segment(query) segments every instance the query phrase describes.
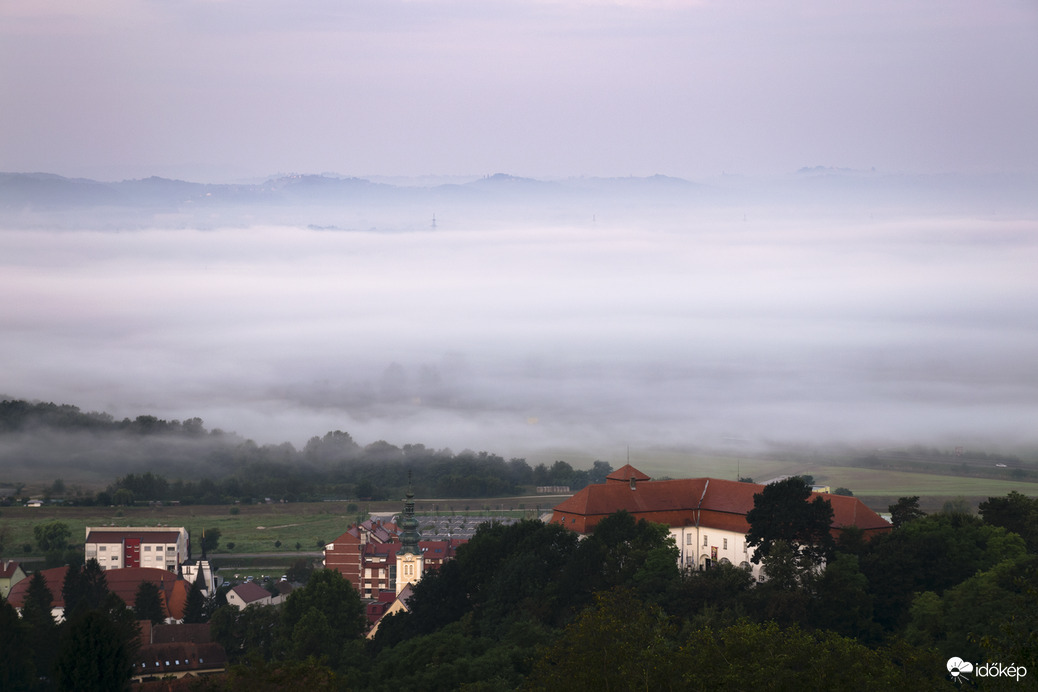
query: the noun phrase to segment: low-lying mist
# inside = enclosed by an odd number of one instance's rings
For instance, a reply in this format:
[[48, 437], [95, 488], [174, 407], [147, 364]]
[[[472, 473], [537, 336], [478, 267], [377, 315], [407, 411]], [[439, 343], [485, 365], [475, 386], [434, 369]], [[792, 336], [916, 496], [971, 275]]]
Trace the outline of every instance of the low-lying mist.
[[786, 443], [982, 445], [1000, 449], [1033, 448], [1038, 440], [1038, 221], [1021, 216], [851, 212], [798, 214], [796, 208], [661, 208], [642, 216], [588, 213], [580, 223], [481, 222], [439, 214], [436, 227], [402, 232], [317, 230], [295, 226], [109, 232], [0, 230], [0, 358], [5, 365], [0, 395], [71, 404], [120, 416], [201, 417], [207, 427], [232, 431], [258, 442], [302, 444], [329, 430], [348, 430], [358, 442], [422, 443], [433, 448], [486, 449], [510, 458], [563, 447], [617, 460], [627, 446], [726, 447], [755, 450]]

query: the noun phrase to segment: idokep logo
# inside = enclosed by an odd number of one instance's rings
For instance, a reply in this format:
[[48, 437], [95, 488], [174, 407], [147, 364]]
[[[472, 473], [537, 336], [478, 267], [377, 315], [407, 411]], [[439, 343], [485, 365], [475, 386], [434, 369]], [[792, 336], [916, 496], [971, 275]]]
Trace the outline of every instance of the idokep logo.
[[970, 680], [966, 673], [972, 673], [974, 669], [973, 664], [956, 657], [952, 657], [947, 662], [947, 669], [949, 673], [956, 682], [961, 682], [961, 680]]
[[952, 657], [946, 662], [947, 669], [953, 680], [958, 683], [970, 679], [967, 674], [972, 673], [977, 677], [1008, 677], [1015, 678], [1017, 682], [1028, 674], [1026, 667], [1013, 664], [1006, 666], [1000, 663], [973, 664], [958, 657]]

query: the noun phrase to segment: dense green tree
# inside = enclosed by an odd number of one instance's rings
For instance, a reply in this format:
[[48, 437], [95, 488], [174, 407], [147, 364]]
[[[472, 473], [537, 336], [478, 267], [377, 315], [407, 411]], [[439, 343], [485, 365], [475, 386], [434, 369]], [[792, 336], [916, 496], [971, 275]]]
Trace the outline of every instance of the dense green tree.
[[54, 520], [43, 524], [38, 524], [33, 527], [33, 533], [37, 545], [43, 552], [61, 551], [65, 550], [71, 537], [71, 531], [66, 523]]
[[459, 560], [450, 560], [443, 564], [437, 572], [426, 574], [412, 589], [412, 595], [408, 602], [410, 612], [402, 612], [385, 617], [381, 622], [372, 643], [376, 652], [392, 647], [412, 637], [430, 634], [458, 620], [471, 610], [464, 570]]
[[801, 477], [793, 477], [764, 486], [761, 492], [754, 495], [754, 507], [747, 512], [746, 519], [750, 526], [747, 536], [747, 545], [756, 548], [752, 561], [758, 563], [770, 553], [775, 542], [782, 541], [794, 549], [810, 557], [818, 564], [831, 555], [834, 545], [831, 533], [833, 511], [830, 502], [819, 496], [812, 501], [810, 485]]
[[919, 496], [908, 496], [899, 498], [896, 503], [888, 506], [888, 510], [891, 515], [891, 522], [894, 528], [899, 528], [909, 522], [927, 516], [919, 508]]
[[524, 687], [534, 690], [628, 690], [671, 689], [682, 674], [675, 655], [674, 631], [663, 611], [640, 601], [628, 590], [617, 589], [596, 594], [594, 605], [583, 611], [536, 663]]
[[240, 610], [234, 606], [226, 605], [215, 610], [210, 618], [210, 628], [212, 640], [223, 646], [230, 662], [235, 663], [243, 660], [250, 655], [260, 660], [272, 660], [275, 656], [275, 644], [280, 625], [280, 608], [273, 606], [250, 606]]
[[206, 606], [206, 599], [203, 593], [205, 586], [204, 577], [200, 569], [189, 591], [185, 604], [183, 622], [189, 624], [196, 624], [205, 622], [207, 619]]
[[35, 572], [29, 579], [29, 584], [22, 610], [22, 619], [29, 628], [28, 636], [35, 672], [42, 679], [49, 679], [52, 675], [57, 649], [55, 645], [58, 629], [52, 614], [53, 596], [41, 572]]
[[203, 550], [211, 552], [217, 550], [222, 533], [220, 529], [215, 527], [204, 530], [200, 544]]
[[225, 676], [206, 678], [191, 686], [191, 689], [201, 692], [281, 692], [285, 690], [305, 690], [309, 692], [339, 692], [344, 689], [349, 689], [335, 672], [313, 659], [301, 661], [269, 661], [255, 657], [246, 662], [231, 666]]
[[704, 628], [693, 632], [683, 641], [674, 661], [680, 672], [672, 687], [701, 690], [898, 690], [903, 689], [926, 690], [946, 689], [944, 659], [900, 645], [895, 657], [891, 652], [873, 650], [852, 639], [830, 632], [807, 632], [796, 626], [781, 628], [774, 622], [758, 624], [744, 622], [717, 630]]
[[[637, 572], [644, 570], [646, 561], [651, 554], [659, 556], [662, 551], [670, 556], [672, 564], [676, 566], [679, 553], [666, 525], [648, 522], [643, 519], [635, 520], [631, 514], [621, 510], [603, 519], [595, 526], [591, 535], [578, 544], [577, 552], [589, 557], [598, 567], [593, 574], [587, 575], [589, 588], [596, 591], [628, 584]], [[677, 577], [677, 571], [670, 573], [673, 578]]]
[[873, 619], [872, 595], [868, 592], [868, 580], [861, 571], [858, 556], [839, 552], [827, 565], [815, 585], [816, 598], [811, 608], [809, 621], [816, 627], [833, 631], [843, 636], [854, 638], [866, 644], [876, 643], [879, 638], [879, 629]]
[[77, 614], [69, 624], [61, 644], [57, 662], [57, 681], [59, 689], [80, 692], [109, 692], [129, 689], [132, 673], [131, 642], [126, 639], [123, 631], [106, 612], [99, 610], [89, 610]]
[[869, 553], [861, 557], [861, 569], [867, 578], [874, 601], [875, 620], [888, 630], [898, 630], [906, 624], [914, 594], [929, 591], [943, 596], [944, 591], [964, 581], [978, 572], [1007, 560], [1017, 560], [1027, 553], [1022, 539], [1000, 527], [988, 526], [978, 516], [938, 513], [903, 524], [899, 529], [873, 539]]
[[767, 578], [748, 595], [758, 619], [774, 621], [783, 626], [790, 626], [805, 621], [811, 611], [820, 568], [812, 556], [804, 551], [798, 550], [785, 540], [777, 540], [772, 543], [772, 550], [762, 560], [762, 571]]
[[1024, 539], [1029, 552], [1038, 554], [1038, 498], [1030, 498], [1016, 491], [1012, 491], [1004, 497], [990, 497], [979, 505], [979, 512], [986, 523], [1004, 528], [1019, 535]]
[[710, 624], [731, 624], [741, 616], [746, 615], [746, 597], [755, 583], [751, 571], [729, 564], [721, 563], [708, 570], [685, 570], [672, 585], [668, 598], [662, 605], [670, 615], [688, 620]]
[[312, 656], [324, 661], [335, 670], [345, 662], [344, 656], [349, 652], [348, 643], [353, 640], [358, 640], [367, 627], [363, 605], [356, 589], [337, 570], [324, 569], [313, 572], [304, 588], [295, 590], [289, 595], [282, 608], [281, 626], [281, 647], [287, 657], [298, 660]]
[[532, 617], [541, 621], [552, 620], [565, 605], [566, 595], [557, 588], [557, 578], [565, 563], [576, 549], [579, 541], [575, 534], [556, 524], [545, 524], [536, 520], [524, 520], [507, 526], [499, 525], [480, 529], [488, 540], [478, 542], [470, 551], [467, 545], [459, 547], [459, 565], [463, 571], [475, 563], [495, 565], [493, 570], [479, 572], [479, 579], [466, 579], [468, 593], [485, 630], [496, 628], [506, 620], [518, 617]]
[[928, 591], [914, 597], [910, 612], [911, 618], [906, 630], [906, 639], [918, 645], [935, 646], [948, 656], [957, 655], [971, 661], [985, 660], [987, 653], [984, 643], [997, 640], [1003, 633], [1002, 626], [1015, 621], [1022, 622], [1029, 614], [1028, 627], [1038, 628], [1031, 605], [1035, 588], [1038, 587], [1038, 556], [1029, 556], [1015, 561], [1004, 561], [946, 590], [942, 596]]
[[66, 619], [80, 611], [96, 609], [101, 607], [108, 592], [107, 580], [101, 567], [95, 559], [91, 559], [81, 568], [68, 567], [62, 588], [62, 595], [65, 606]]
[[0, 689], [14, 691], [31, 689], [36, 677], [31, 646], [32, 631], [29, 625], [18, 617], [17, 611], [5, 600], [0, 599]]
[[163, 605], [163, 599], [158, 586], [154, 582], [142, 581], [137, 590], [134, 603], [134, 612], [138, 620], [147, 620], [154, 624], [158, 624], [164, 621], [166, 617]]

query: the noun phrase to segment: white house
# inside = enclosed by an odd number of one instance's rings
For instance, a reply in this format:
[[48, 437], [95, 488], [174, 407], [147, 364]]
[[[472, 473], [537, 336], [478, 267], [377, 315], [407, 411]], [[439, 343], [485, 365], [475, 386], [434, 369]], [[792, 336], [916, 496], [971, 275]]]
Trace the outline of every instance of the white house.
[[281, 602], [281, 597], [273, 597], [271, 593], [259, 585], [253, 582], [247, 582], [232, 588], [227, 594], [227, 598], [228, 604], [238, 608], [240, 610], [253, 605], [272, 605]]

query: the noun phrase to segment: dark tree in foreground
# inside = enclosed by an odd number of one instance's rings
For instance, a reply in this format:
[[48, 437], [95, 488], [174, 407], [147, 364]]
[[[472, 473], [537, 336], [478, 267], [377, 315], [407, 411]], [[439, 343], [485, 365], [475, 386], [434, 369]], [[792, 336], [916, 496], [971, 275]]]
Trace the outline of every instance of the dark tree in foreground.
[[4, 600], [0, 599], [0, 690], [29, 690], [34, 678], [33, 658], [30, 643], [31, 633], [29, 625], [20, 619], [12, 606]]
[[187, 624], [196, 624], [205, 622], [207, 618], [206, 609], [206, 599], [202, 591], [204, 588], [204, 577], [200, 569], [198, 574], [190, 589], [186, 600], [183, 621]]
[[159, 624], [165, 620], [165, 616], [162, 599], [158, 586], [152, 582], [142, 581], [137, 590], [134, 603], [134, 611], [138, 620], [147, 620], [155, 624]]
[[745, 517], [751, 526], [747, 534], [747, 545], [758, 548], [751, 559], [757, 564], [770, 554], [774, 541], [783, 541], [795, 550], [799, 549], [817, 563], [832, 555], [834, 543], [831, 533], [833, 510], [828, 500], [818, 497], [810, 501], [811, 489], [803, 477], [793, 477], [765, 486], [761, 492], [754, 495], [754, 506]]
[[919, 508], [919, 496], [912, 496], [908, 497], [902, 497], [894, 504], [887, 507], [891, 515], [891, 522], [894, 528], [899, 528], [909, 522], [927, 516]]
[[29, 628], [29, 637], [36, 674], [42, 678], [48, 678], [52, 671], [56, 653], [55, 642], [58, 628], [52, 615], [53, 595], [41, 573], [36, 571], [29, 579], [29, 585], [22, 611], [22, 620]]
[[131, 649], [120, 626], [111, 620], [104, 611], [91, 610], [77, 616], [69, 625], [61, 647], [57, 663], [57, 680], [59, 689], [80, 692], [107, 692], [129, 689], [132, 672]]
[[62, 588], [62, 596], [65, 603], [65, 612], [69, 620], [78, 612], [100, 608], [108, 591], [107, 582], [103, 571], [95, 559], [90, 559], [83, 568], [68, 567]]
[[1004, 528], [1021, 536], [1027, 545], [1029, 552], [1038, 553], [1038, 498], [1030, 498], [1016, 491], [1012, 491], [1004, 497], [989, 497], [986, 501], [979, 503], [979, 512], [986, 523]]
[[301, 660], [311, 656], [322, 658], [334, 668], [340, 667], [352, 641], [359, 641], [366, 627], [363, 604], [357, 591], [337, 570], [324, 569], [313, 572], [304, 588], [293, 591], [285, 602], [281, 610], [282, 648], [292, 659]]

